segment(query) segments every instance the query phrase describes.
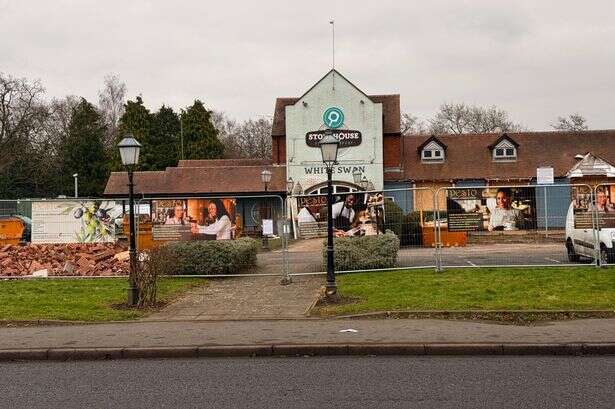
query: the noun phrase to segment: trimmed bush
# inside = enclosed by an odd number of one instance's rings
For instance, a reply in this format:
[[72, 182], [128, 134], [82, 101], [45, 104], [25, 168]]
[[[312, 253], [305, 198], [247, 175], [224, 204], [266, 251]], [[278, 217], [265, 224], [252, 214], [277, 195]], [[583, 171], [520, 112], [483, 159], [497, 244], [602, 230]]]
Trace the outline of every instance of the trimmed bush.
[[[337, 271], [357, 270], [387, 268], [394, 267], [397, 262], [397, 256], [400, 246], [400, 242], [397, 236], [391, 231], [387, 231], [386, 234], [382, 234], [373, 236], [353, 237], [334, 238], [334, 264]], [[323, 268], [326, 269], [326, 239], [323, 243]]]
[[236, 274], [248, 269], [256, 267], [256, 260], [259, 244], [257, 240], [247, 237], [242, 237], [235, 240], [223, 240], [176, 242], [167, 244], [164, 247], [168, 255], [169, 262], [165, 263], [165, 274], [174, 275], [205, 275], [228, 274]]

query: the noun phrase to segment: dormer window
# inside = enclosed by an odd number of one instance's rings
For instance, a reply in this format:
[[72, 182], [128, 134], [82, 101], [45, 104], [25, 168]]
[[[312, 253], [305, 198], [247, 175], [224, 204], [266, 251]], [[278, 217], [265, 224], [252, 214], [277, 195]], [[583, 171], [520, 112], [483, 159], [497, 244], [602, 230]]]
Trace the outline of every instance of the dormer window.
[[424, 162], [443, 162], [445, 159], [445, 148], [434, 140], [432, 140], [421, 148], [420, 153], [421, 151], [421, 160]]
[[503, 136], [493, 145], [489, 147], [492, 151], [492, 156], [493, 160], [498, 161], [515, 161], [517, 158], [517, 150], [518, 144], [511, 139], [505, 136]]

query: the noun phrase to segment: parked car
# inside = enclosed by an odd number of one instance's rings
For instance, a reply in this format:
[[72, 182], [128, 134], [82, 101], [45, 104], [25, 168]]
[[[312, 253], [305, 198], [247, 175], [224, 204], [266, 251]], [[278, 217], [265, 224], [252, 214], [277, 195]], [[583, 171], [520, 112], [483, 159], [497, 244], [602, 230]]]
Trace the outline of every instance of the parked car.
[[566, 219], [566, 248], [569, 262], [578, 262], [582, 257], [594, 259], [596, 255], [595, 243], [599, 242], [600, 262], [605, 264], [615, 262], [615, 228], [602, 228], [597, 230], [590, 228], [575, 228], [573, 202], [569, 207]]

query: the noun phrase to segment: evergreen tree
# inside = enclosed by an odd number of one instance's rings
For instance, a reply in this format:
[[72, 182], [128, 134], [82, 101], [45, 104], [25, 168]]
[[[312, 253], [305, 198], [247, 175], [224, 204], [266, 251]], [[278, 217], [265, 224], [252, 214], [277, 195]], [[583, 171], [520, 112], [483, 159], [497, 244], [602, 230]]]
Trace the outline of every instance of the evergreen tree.
[[151, 115], [148, 135], [140, 141], [143, 145], [141, 153], [140, 169], [145, 170], [163, 170], [167, 167], [177, 165], [177, 161], [179, 157], [180, 121], [179, 116], [169, 107], [163, 105], [158, 112]]
[[124, 112], [120, 119], [116, 143], [116, 149], [112, 150], [113, 154], [111, 162], [111, 169], [119, 171], [124, 170], [121, 163], [121, 159], [117, 148], [117, 144], [125, 137], [130, 134], [143, 145], [147, 140], [150, 128], [151, 120], [151, 115], [149, 111], [144, 105], [141, 96], [137, 96], [135, 101], [128, 100], [124, 107]]
[[79, 104], [74, 108], [67, 135], [61, 140], [59, 148], [59, 161], [60, 159], [62, 193], [72, 197], [74, 191], [73, 174], [78, 172], [79, 184], [79, 196], [98, 197], [103, 193], [108, 176], [107, 160], [104, 147], [105, 127], [101, 116], [92, 104], [82, 98]]
[[211, 118], [211, 113], [205, 109], [203, 103], [199, 100], [195, 100], [194, 104], [182, 113], [183, 129], [183, 141], [184, 145], [185, 159], [209, 159], [222, 158], [224, 151], [224, 147], [218, 138], [218, 132], [212, 123]]

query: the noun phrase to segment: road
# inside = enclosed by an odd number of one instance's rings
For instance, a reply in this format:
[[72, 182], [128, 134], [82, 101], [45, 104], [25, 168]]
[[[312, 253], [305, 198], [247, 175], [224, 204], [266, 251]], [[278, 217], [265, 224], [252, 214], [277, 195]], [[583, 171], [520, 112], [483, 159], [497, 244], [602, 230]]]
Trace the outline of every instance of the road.
[[615, 357], [404, 357], [332, 357], [328, 358], [264, 358], [104, 361], [0, 363], [1, 408], [294, 408], [523, 408], [612, 408], [615, 397], [613, 382], [615, 375]]

